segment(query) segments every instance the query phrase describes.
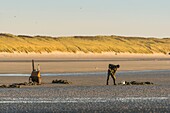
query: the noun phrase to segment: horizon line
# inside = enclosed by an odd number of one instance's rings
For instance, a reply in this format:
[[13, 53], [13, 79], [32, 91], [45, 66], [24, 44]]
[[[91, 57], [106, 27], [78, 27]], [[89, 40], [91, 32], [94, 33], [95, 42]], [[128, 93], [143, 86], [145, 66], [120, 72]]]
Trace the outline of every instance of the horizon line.
[[82, 37], [85, 36], [93, 36], [91, 37], [100, 36], [115, 36], [126, 37], [130, 37], [145, 38], [170, 38], [170, 36], [163, 37], [157, 36], [146, 36], [132, 35], [127, 35], [113, 34], [90, 34], [88, 35], [84, 34], [70, 35], [57, 35], [59, 36], [55, 35], [41, 34], [26, 34], [22, 33], [24, 34], [20, 33], [22, 34], [18, 33], [20, 34], [16, 33], [17, 34], [13, 33], [5, 32], [0, 32], [0, 34], [8, 34], [16, 36], [29, 36], [34, 37], [38, 36], [47, 37], [56, 37], [54, 38], [63, 37], [69, 37], [82, 36]]

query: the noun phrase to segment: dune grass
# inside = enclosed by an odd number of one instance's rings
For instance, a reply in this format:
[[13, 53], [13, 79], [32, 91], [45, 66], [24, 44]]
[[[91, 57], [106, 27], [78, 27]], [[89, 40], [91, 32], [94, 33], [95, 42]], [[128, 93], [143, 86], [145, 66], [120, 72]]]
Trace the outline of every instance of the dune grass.
[[86, 53], [90, 52], [95, 53], [108, 52], [127, 53], [139, 53], [148, 54], [157, 53], [161, 53], [165, 54], [170, 53], [170, 39], [168, 38], [162, 38], [164, 39], [156, 38], [151, 38], [131, 37], [111, 36], [84, 36], [64, 37], [57, 37], [37, 36], [30, 36], [18, 35], [18, 36], [10, 34], [2, 34], [1, 32], [0, 37], [0, 52], [5, 52], [12, 53], [16, 52], [21, 53], [21, 52], [28, 53], [33, 52], [37, 53], [48, 52], [48, 53], [56, 51], [65, 52], [73, 52], [75, 53], [80, 51]]

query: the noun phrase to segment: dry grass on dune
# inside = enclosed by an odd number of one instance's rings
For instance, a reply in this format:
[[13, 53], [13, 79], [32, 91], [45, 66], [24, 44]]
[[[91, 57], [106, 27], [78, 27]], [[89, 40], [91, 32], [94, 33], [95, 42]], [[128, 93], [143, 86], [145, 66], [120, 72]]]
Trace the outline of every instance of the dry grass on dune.
[[123, 52], [136, 53], [148, 53], [146, 54], [153, 53], [163, 53], [165, 54], [170, 52], [170, 39], [168, 38], [161, 39], [157, 38], [151, 38], [131, 37], [111, 36], [84, 36], [64, 37], [56, 37], [58, 38], [43, 36], [33, 36], [35, 37], [21, 35], [15, 36], [16, 35], [6, 34], [0, 34], [0, 52], [6, 52], [10, 53], [19, 52], [23, 52], [27, 53], [32, 52], [38, 53], [47, 52], [61, 51], [59, 52], [79, 52], [79, 51], [87, 53], [90, 52], [96, 53], [107, 52], [120, 52], [125, 53]]

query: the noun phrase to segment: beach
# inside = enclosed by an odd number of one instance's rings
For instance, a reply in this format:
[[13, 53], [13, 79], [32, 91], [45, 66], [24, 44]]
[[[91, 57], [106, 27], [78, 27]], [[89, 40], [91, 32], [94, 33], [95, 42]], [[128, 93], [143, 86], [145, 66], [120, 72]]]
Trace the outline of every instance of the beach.
[[1, 0], [0, 3], [0, 90], [0, 113], [170, 113], [170, 22], [170, 0], [120, 0], [45, 0]]
[[[17, 112], [169, 112], [170, 110], [170, 69], [169, 71], [170, 63], [169, 56], [140, 56], [134, 56], [116, 55], [110, 58], [106, 57], [95, 57], [97, 56], [73, 58], [72, 56], [63, 58], [59, 58], [59, 54], [57, 58], [53, 57], [40, 57], [34, 57], [36, 64], [41, 64], [42, 80], [42, 85], [28, 86], [21, 86], [21, 88], [0, 88], [0, 106], [1, 112], [8, 112], [12, 111]], [[0, 70], [1, 74], [0, 79], [0, 84], [7, 84], [28, 82], [29, 76], [32, 70], [31, 63], [32, 57], [23, 57], [19, 59], [13, 56], [12, 59], [8, 59], [8, 57], [6, 57], [0, 61], [1, 66]], [[117, 71], [116, 78], [117, 76], [116, 83], [123, 81], [137, 81], [141, 82], [148, 81], [154, 83], [153, 85], [118, 85], [114, 86], [111, 78], [110, 78], [108, 87], [106, 84], [107, 70], [109, 63], [114, 64], [120, 64], [121, 68]], [[72, 84], [52, 84], [52, 80], [57, 79], [68, 80]]]

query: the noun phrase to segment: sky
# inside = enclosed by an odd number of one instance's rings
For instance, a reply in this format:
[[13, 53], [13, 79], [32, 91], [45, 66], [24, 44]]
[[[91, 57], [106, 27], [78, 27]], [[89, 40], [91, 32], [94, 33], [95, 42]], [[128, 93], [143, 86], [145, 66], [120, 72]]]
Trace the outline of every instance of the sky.
[[170, 37], [170, 0], [0, 0], [0, 33], [9, 33], [17, 35], [34, 35], [57, 36], [63, 36], [94, 35], [109, 35], [132, 36], [157, 37], [161, 37], [163, 38]]

